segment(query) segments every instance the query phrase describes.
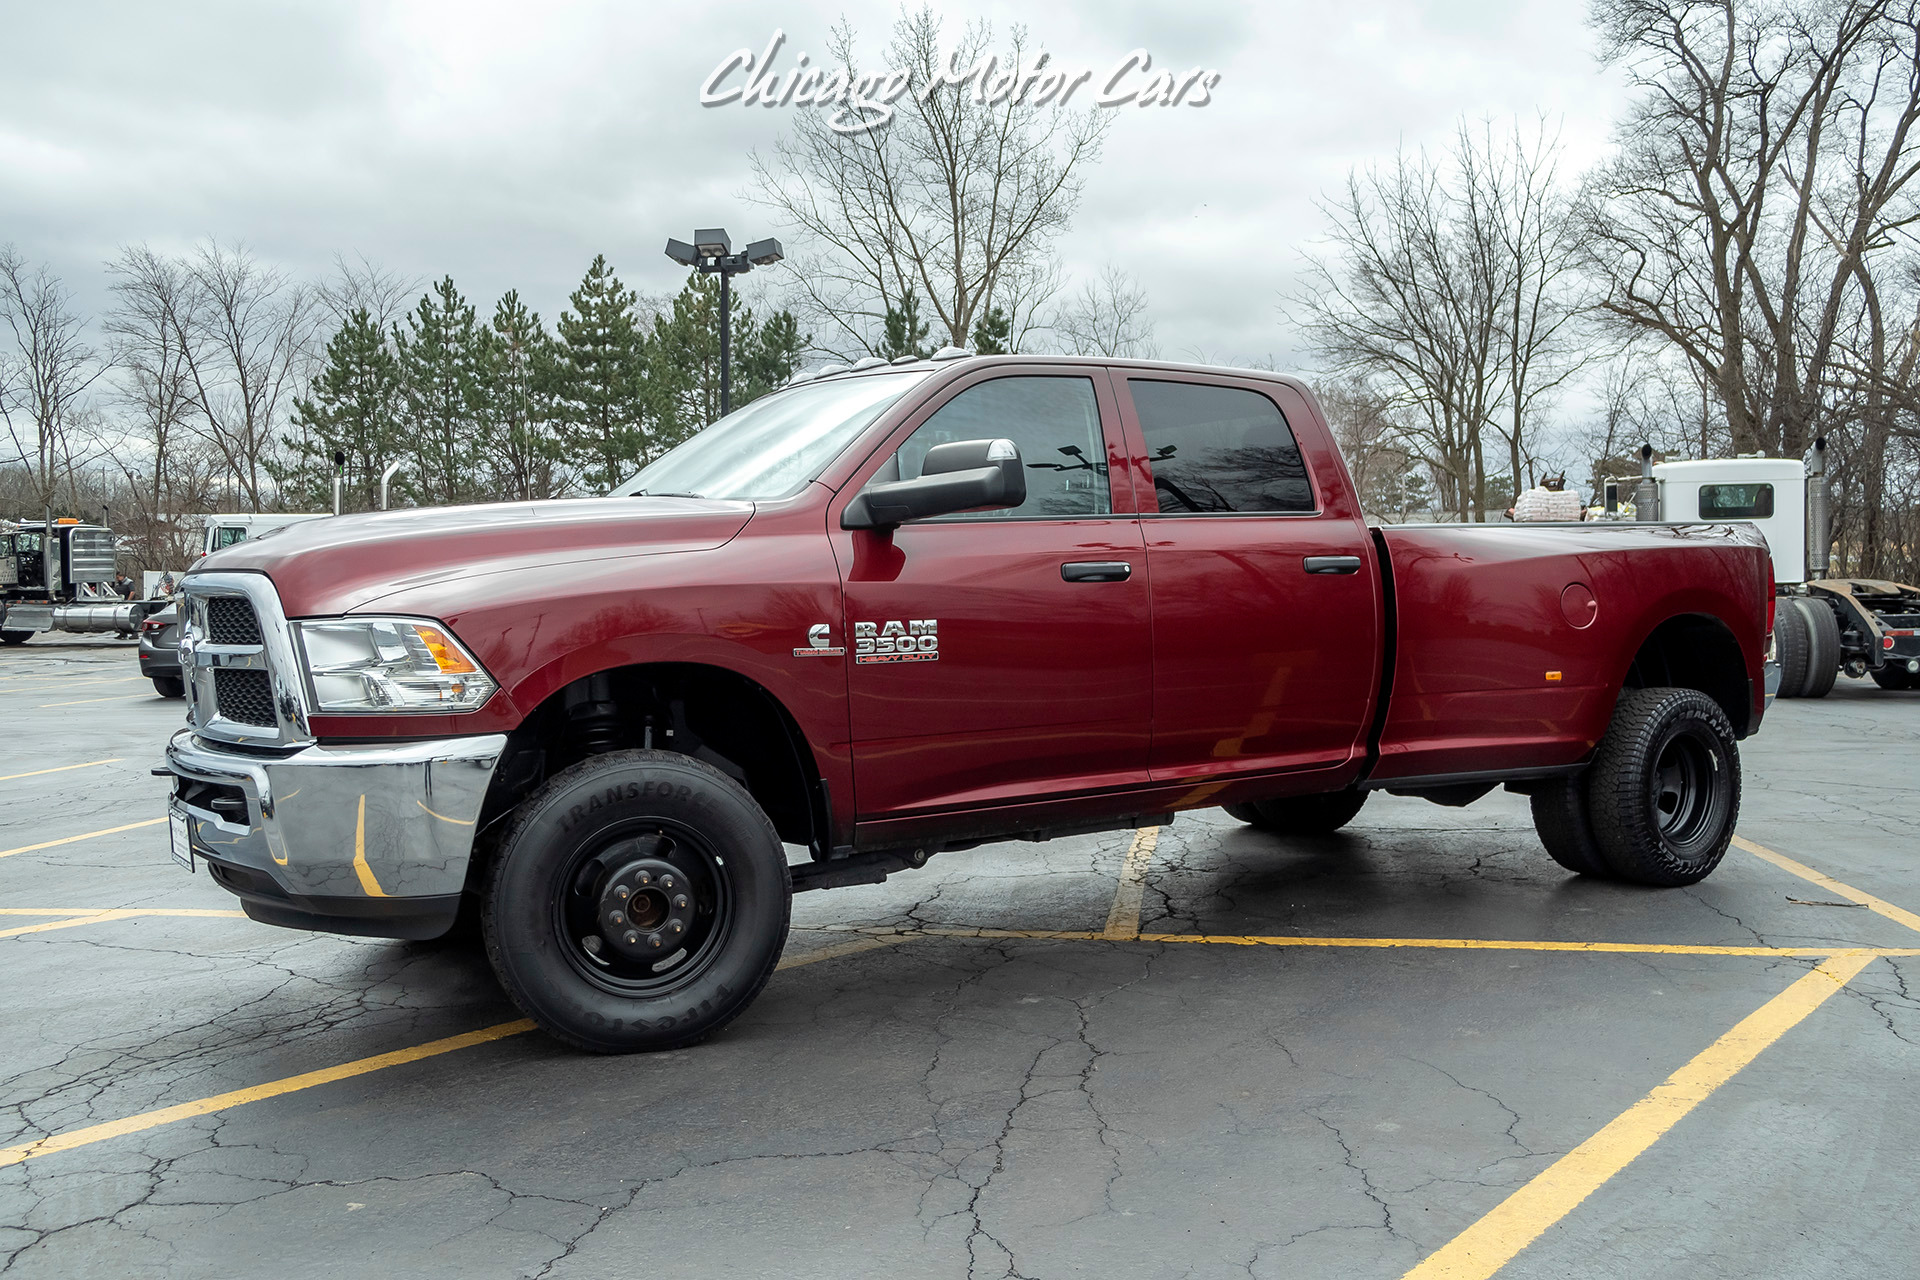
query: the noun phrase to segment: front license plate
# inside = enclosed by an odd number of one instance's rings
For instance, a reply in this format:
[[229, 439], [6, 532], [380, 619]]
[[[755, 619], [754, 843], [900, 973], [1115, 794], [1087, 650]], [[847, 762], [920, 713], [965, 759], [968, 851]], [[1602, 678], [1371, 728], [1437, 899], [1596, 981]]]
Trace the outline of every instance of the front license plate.
[[170, 812], [169, 817], [171, 853], [174, 860], [190, 872], [194, 871], [194, 856], [190, 841], [188, 819], [184, 815]]

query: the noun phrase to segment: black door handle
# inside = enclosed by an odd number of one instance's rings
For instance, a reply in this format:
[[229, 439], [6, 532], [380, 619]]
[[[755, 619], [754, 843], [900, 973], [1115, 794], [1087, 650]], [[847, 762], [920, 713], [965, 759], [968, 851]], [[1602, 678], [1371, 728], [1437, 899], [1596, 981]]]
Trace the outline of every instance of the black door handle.
[[1328, 574], [1347, 575], [1358, 573], [1362, 563], [1360, 557], [1351, 555], [1304, 556], [1303, 565], [1307, 574], [1324, 575]]
[[1109, 562], [1072, 562], [1061, 564], [1061, 577], [1068, 582], [1121, 582], [1130, 579], [1131, 563], [1124, 561]]

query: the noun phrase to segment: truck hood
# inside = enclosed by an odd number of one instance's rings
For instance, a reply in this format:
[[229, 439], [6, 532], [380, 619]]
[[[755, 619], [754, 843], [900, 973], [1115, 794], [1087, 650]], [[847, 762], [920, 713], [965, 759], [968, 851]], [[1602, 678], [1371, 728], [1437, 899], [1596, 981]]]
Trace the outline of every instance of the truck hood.
[[392, 593], [431, 584], [547, 565], [707, 550], [723, 545], [742, 529], [755, 510], [751, 502], [653, 497], [627, 497], [540, 501], [386, 511], [302, 522], [222, 550], [197, 561], [193, 571], [261, 571], [273, 580], [289, 617], [334, 615], [349, 612]]

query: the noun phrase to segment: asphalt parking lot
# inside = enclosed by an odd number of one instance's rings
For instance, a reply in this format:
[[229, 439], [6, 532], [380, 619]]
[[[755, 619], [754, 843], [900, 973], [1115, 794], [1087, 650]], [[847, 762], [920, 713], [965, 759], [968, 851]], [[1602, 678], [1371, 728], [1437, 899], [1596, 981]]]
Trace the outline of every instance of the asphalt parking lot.
[[1575, 881], [1538, 848], [1521, 798], [1499, 793], [1466, 810], [1378, 796], [1340, 838], [1285, 843], [1203, 810], [1160, 830], [950, 853], [887, 884], [799, 896], [784, 969], [748, 1013], [706, 1046], [652, 1057], [582, 1057], [524, 1029], [473, 947], [304, 936], [247, 922], [205, 874], [189, 876], [167, 858], [158, 750], [184, 712], [138, 678], [132, 643], [50, 636], [0, 657], [0, 1271], [10, 1276], [860, 1276], [1845, 1277], [1908, 1274], [1920, 1243], [1915, 977], [1920, 977], [1920, 791], [1912, 781], [1920, 698], [1845, 679], [1827, 701], [1780, 703], [1745, 752], [1742, 846], [1700, 887], [1664, 892]]

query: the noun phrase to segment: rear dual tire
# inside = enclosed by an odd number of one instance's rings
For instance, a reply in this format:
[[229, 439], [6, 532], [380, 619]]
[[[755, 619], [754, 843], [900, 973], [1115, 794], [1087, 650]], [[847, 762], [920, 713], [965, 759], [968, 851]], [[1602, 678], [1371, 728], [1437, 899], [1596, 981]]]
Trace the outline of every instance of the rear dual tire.
[[1334, 833], [1351, 821], [1365, 804], [1368, 793], [1363, 791], [1344, 791], [1231, 804], [1222, 807], [1229, 815], [1260, 830], [1279, 835], [1322, 836]]
[[1920, 678], [1902, 668], [1895, 668], [1890, 666], [1870, 672], [1870, 677], [1879, 688], [1890, 691], [1904, 691], [1920, 687]]
[[1736, 738], [1724, 712], [1710, 697], [1692, 689], [1654, 688], [1629, 691], [1622, 696], [1592, 764], [1582, 775], [1545, 785], [1532, 796], [1536, 828], [1551, 857], [1578, 874], [1662, 887], [1696, 884], [1718, 867], [1731, 840], [1739, 812], [1741, 773]]

